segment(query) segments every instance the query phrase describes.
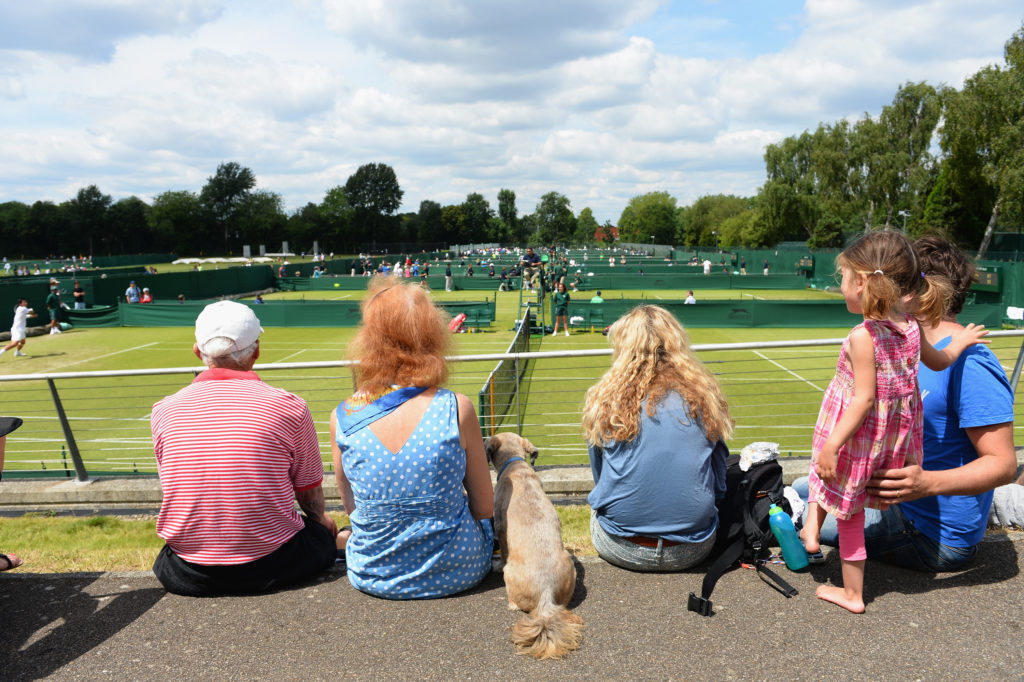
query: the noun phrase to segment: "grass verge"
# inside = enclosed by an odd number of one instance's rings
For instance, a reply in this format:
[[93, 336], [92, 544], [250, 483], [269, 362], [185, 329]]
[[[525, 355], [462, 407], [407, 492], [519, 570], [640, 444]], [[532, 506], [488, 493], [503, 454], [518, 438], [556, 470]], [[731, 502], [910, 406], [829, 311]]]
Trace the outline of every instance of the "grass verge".
[[[0, 518], [0, 552], [15, 553], [25, 561], [24, 566], [16, 570], [34, 573], [58, 573], [150, 570], [163, 542], [156, 534], [154, 517], [124, 518], [107, 516], [83, 517], [66, 517], [45, 513], [30, 513], [20, 517]], [[557, 507], [561, 519], [564, 544], [569, 551], [577, 555], [595, 555], [589, 533], [590, 508], [585, 505]], [[331, 513], [339, 527], [348, 523], [347, 515], [341, 513]]]

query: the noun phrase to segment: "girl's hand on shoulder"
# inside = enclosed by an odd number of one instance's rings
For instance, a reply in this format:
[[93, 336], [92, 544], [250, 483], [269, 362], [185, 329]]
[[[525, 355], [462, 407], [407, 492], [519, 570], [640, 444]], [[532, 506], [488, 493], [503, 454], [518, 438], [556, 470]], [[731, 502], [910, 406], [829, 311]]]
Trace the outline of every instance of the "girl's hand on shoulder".
[[818, 453], [815, 463], [815, 469], [818, 476], [824, 483], [832, 483], [836, 476], [837, 460], [837, 453], [832, 449], [827, 447]]
[[979, 343], [988, 344], [992, 341], [984, 338], [989, 332], [984, 325], [977, 325], [970, 323], [962, 329], [957, 331], [953, 335], [952, 342], [964, 349]]

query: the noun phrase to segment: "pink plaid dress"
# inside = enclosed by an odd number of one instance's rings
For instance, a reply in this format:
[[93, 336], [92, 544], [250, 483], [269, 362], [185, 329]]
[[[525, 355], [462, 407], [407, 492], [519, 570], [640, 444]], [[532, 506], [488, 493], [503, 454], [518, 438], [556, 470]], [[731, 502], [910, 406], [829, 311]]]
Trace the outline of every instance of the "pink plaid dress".
[[[866, 483], [876, 470], [902, 467], [907, 464], [920, 462], [923, 445], [923, 411], [917, 381], [920, 352], [920, 330], [917, 321], [908, 317], [905, 331], [888, 321], [867, 320], [856, 327], [865, 326], [873, 339], [876, 374], [876, 404], [851, 439], [838, 450], [836, 479], [828, 485], [819, 479], [812, 464], [809, 479], [809, 497], [838, 519], [848, 519], [866, 507], [878, 508], [866, 492]], [[847, 360], [849, 335], [843, 344], [835, 375], [827, 388], [814, 432], [812, 448], [812, 463], [816, 460], [827, 438], [850, 403], [854, 393], [853, 371]]]

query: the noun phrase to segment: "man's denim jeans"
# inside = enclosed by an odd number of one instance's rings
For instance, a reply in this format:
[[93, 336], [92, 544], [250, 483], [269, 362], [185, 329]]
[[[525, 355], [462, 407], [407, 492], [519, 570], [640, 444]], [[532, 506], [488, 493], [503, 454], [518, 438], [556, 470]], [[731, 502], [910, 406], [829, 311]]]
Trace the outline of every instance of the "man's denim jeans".
[[[938, 572], [959, 570], [977, 554], [977, 547], [961, 548], [938, 543], [917, 530], [912, 522], [904, 516], [898, 503], [883, 511], [865, 508], [865, 541], [869, 558], [891, 564], [923, 572]], [[829, 514], [821, 530], [821, 544], [836, 547], [838, 543], [836, 519]], [[793, 487], [806, 503], [808, 496], [808, 477], [803, 477], [793, 482]]]

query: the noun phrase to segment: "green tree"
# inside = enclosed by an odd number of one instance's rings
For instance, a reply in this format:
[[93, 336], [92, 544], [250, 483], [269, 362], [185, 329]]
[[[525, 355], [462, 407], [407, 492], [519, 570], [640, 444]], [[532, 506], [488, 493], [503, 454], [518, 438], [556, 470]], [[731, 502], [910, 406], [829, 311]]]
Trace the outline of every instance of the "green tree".
[[204, 244], [209, 244], [208, 224], [204, 219], [204, 210], [201, 200], [195, 193], [187, 191], [169, 191], [160, 194], [155, 197], [147, 216], [147, 220], [153, 233], [161, 243], [168, 244], [177, 255], [191, 255], [203, 253]]
[[578, 244], [583, 244], [587, 245], [594, 244], [596, 240], [595, 236], [600, 226], [594, 217], [591, 207], [584, 207], [577, 218], [576, 228], [574, 234], [574, 241]]
[[103, 241], [108, 250], [114, 253], [140, 253], [152, 251], [160, 243], [155, 243], [148, 222], [147, 217], [150, 207], [144, 201], [134, 196], [118, 200], [108, 210], [108, 232], [104, 237]]
[[76, 238], [68, 239], [70, 219], [68, 213], [67, 202], [59, 206], [49, 201], [36, 201], [29, 211], [24, 234], [36, 255], [62, 254], [76, 253], [84, 255], [88, 249], [81, 246], [83, 240]]
[[713, 246], [719, 243], [723, 246], [731, 246], [740, 245], [741, 230], [736, 226], [731, 234], [727, 235], [724, 223], [729, 219], [751, 209], [752, 199], [728, 195], [707, 195], [697, 199], [691, 206], [683, 208], [679, 213], [682, 239], [689, 246]]
[[541, 197], [534, 214], [538, 229], [538, 238], [543, 244], [562, 243], [567, 241], [572, 234], [576, 224], [576, 219], [572, 212], [569, 199], [560, 193], [550, 192]]
[[1004, 53], [1005, 65], [990, 65], [968, 78], [962, 90], [948, 97], [941, 143], [947, 157], [952, 183], [962, 194], [973, 185], [983, 187], [991, 198], [989, 217], [978, 250], [978, 258], [984, 258], [1003, 208], [1020, 217], [1024, 217], [1024, 108], [1021, 104], [1024, 100], [1024, 26], [1006, 42]]
[[348, 251], [356, 251], [362, 238], [356, 226], [356, 210], [349, 200], [345, 186], [336, 186], [327, 191], [319, 206], [321, 218], [322, 236], [327, 250]]
[[[237, 205], [237, 219], [240, 237], [245, 244], [253, 245], [263, 243], [270, 243], [276, 238], [280, 238], [287, 224], [287, 218], [283, 209], [283, 200], [280, 194], [261, 189], [247, 193]], [[301, 245], [290, 245], [292, 249], [301, 250]]]
[[465, 217], [463, 213], [461, 205], [444, 206], [441, 210], [441, 224], [445, 241], [450, 244], [460, 242], [460, 235], [465, 234]]
[[90, 185], [79, 190], [74, 198], [65, 203], [71, 230], [61, 236], [61, 252], [87, 250], [90, 255], [96, 253], [93, 246], [99, 246], [107, 235], [108, 211], [112, 203], [111, 196], [102, 193], [96, 185]]
[[0, 244], [3, 244], [3, 256], [12, 258], [24, 256], [8, 250], [16, 245], [35, 244], [41, 244], [34, 235], [29, 234], [29, 222], [30, 206], [13, 200], [0, 204]]
[[494, 217], [494, 213], [486, 199], [480, 193], [470, 193], [460, 207], [464, 218], [463, 225], [464, 233], [460, 235], [460, 240], [464, 243], [479, 243], [485, 240], [490, 230], [490, 220]]
[[676, 199], [663, 191], [636, 196], [630, 199], [619, 220], [619, 234], [621, 240], [647, 244], [654, 242], [661, 244], [673, 244], [676, 240], [678, 225]]
[[438, 202], [430, 200], [423, 200], [420, 204], [416, 222], [416, 239], [421, 242], [430, 243], [439, 243], [444, 241], [445, 232], [442, 223], [442, 207]]
[[349, 204], [355, 209], [355, 219], [359, 236], [364, 240], [374, 242], [391, 242], [397, 230], [391, 218], [401, 205], [403, 194], [398, 182], [395, 172], [391, 166], [381, 163], [371, 163], [360, 166], [355, 173], [348, 178], [344, 187]]
[[516, 195], [514, 191], [510, 189], [500, 189], [498, 195], [498, 217], [505, 225], [507, 234], [520, 246], [525, 245], [526, 239], [526, 235], [521, 231], [519, 222], [518, 213], [516, 206]]
[[[223, 235], [223, 247], [226, 252], [233, 252], [232, 246], [238, 244], [241, 237], [236, 221], [239, 206], [256, 184], [256, 179], [252, 170], [235, 162], [226, 162], [219, 165], [214, 175], [209, 177], [199, 196], [202, 205]], [[206, 247], [212, 248], [212, 243]]]
[[[327, 241], [325, 225], [326, 221], [319, 205], [308, 201], [303, 207], [290, 214], [287, 218], [284, 235], [290, 244], [301, 245], [308, 245], [311, 250], [315, 240], [321, 251], [341, 250], [341, 247]], [[256, 247], [252, 251], [257, 252]]]

